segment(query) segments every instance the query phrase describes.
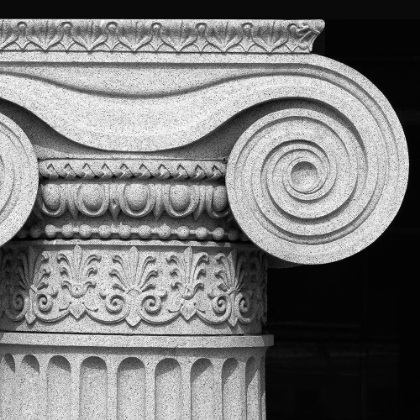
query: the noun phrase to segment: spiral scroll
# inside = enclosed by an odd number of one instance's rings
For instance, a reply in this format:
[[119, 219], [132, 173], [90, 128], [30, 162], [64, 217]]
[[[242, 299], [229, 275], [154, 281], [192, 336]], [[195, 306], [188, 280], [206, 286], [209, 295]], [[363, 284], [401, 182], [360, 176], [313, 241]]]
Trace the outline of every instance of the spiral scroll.
[[230, 157], [227, 173], [227, 187], [230, 205], [236, 219], [249, 238], [266, 251], [283, 260], [305, 264], [325, 263], [345, 258], [359, 251], [374, 241], [389, 225], [399, 208], [406, 188], [408, 163], [406, 147], [401, 127], [398, 123], [391, 125], [380, 111], [369, 112], [353, 97], [350, 102], [344, 96], [341, 112], [327, 103], [304, 101], [285, 101], [280, 110], [267, 115], [256, 122], [244, 133], [235, 145]]
[[0, 114], [0, 246], [12, 238], [24, 224], [28, 217], [34, 204], [38, 187], [38, 169], [36, 156], [32, 146], [29, 140], [25, 134], [15, 123], [5, 116]]

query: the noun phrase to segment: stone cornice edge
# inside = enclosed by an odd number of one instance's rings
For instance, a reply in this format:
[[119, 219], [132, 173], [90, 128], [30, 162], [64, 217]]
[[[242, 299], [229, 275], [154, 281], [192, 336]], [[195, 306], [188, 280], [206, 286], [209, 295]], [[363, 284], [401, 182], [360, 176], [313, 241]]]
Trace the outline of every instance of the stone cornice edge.
[[0, 53], [16, 51], [23, 52], [77, 52], [88, 53], [99, 52], [126, 53], [223, 53], [260, 54], [305, 53], [311, 52], [314, 41], [324, 28], [324, 21], [320, 20], [118, 20], [32, 19], [9, 19], [0, 21]]

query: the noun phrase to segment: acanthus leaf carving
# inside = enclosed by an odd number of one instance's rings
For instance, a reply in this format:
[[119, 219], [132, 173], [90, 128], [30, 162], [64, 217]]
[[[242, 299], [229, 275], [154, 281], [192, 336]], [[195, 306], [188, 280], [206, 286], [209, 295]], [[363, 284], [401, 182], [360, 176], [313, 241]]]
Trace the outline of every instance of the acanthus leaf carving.
[[73, 25], [72, 32], [73, 40], [87, 51], [90, 52], [102, 44], [106, 41], [108, 37], [105, 28], [99, 21], [89, 20], [80, 20], [78, 25]]
[[241, 28], [234, 24], [228, 21], [221, 21], [216, 23], [208, 29], [208, 42], [222, 52], [226, 52], [232, 48], [239, 44], [242, 39], [242, 34]]
[[3, 302], [4, 311], [7, 317], [13, 321], [18, 321], [25, 319], [28, 324], [32, 324], [37, 318], [42, 318], [43, 314], [51, 311], [53, 304], [52, 297], [57, 296], [57, 290], [49, 287], [48, 283], [43, 280], [50, 275], [50, 270], [45, 266], [48, 261], [48, 255], [44, 252], [37, 254], [33, 247], [29, 247], [27, 253], [20, 252], [17, 256], [7, 253], [3, 256], [1, 267], [1, 272], [6, 280], [6, 286], [9, 290], [9, 299]]
[[204, 312], [196, 295], [199, 288], [204, 290], [204, 283], [200, 278], [206, 274], [205, 264], [209, 264], [209, 257], [207, 253], [202, 252], [194, 255], [191, 246], [186, 248], [181, 257], [176, 254], [171, 254], [166, 260], [169, 264], [173, 264], [173, 268], [169, 272], [173, 276], [170, 284], [172, 288], [177, 290], [178, 292], [174, 297], [168, 309], [170, 312], [179, 313], [188, 321], [199, 311]]
[[38, 47], [42, 49], [43, 51], [47, 51], [55, 46], [61, 42], [63, 35], [56, 21], [52, 20], [48, 20], [44, 21], [34, 20], [27, 30], [27, 36], [28, 40]]
[[225, 318], [230, 325], [235, 327], [239, 320], [243, 323], [251, 323], [255, 315], [252, 310], [252, 291], [246, 289], [245, 284], [245, 278], [248, 274], [246, 267], [246, 259], [244, 255], [238, 255], [237, 250], [232, 250], [227, 257], [225, 254], [218, 254], [215, 259], [224, 267], [216, 272], [216, 276], [219, 280], [214, 286], [208, 296], [212, 299], [212, 306], [215, 313]]
[[280, 21], [272, 21], [260, 26], [254, 27], [253, 26], [252, 30], [254, 41], [257, 44], [267, 51], [272, 52], [286, 43], [288, 40], [289, 35], [287, 29], [278, 22]]
[[112, 258], [115, 267], [110, 271], [110, 277], [116, 280], [108, 287], [101, 289], [100, 296], [105, 299], [105, 306], [108, 312], [118, 316], [112, 319], [112, 322], [118, 322], [124, 319], [130, 326], [134, 327], [140, 323], [142, 319], [151, 320], [150, 316], [155, 315], [161, 310], [162, 304], [162, 299], [166, 296], [167, 292], [157, 286], [155, 280], [159, 274], [155, 264], [157, 259], [151, 256], [141, 257], [137, 248], [133, 246], [130, 249], [125, 258], [116, 254]]
[[61, 283], [62, 288], [67, 288], [69, 292], [67, 302], [59, 309], [62, 311], [67, 311], [73, 315], [77, 320], [86, 312], [92, 313], [99, 309], [92, 304], [87, 297], [88, 289], [96, 287], [96, 280], [91, 278], [98, 273], [97, 263], [101, 262], [101, 256], [96, 254], [90, 253], [85, 254], [80, 245], [76, 245], [72, 253], [66, 251], [58, 253], [57, 258], [57, 262], [60, 266], [60, 275], [65, 278]]
[[137, 51], [148, 44], [149, 44], [152, 38], [152, 33], [148, 29], [147, 23], [143, 21], [130, 20], [124, 25], [118, 25], [117, 31], [117, 35], [121, 43], [127, 47], [133, 52]]
[[188, 46], [193, 44], [197, 38], [197, 34], [192, 25], [187, 21], [182, 21], [180, 22], [176, 22], [172, 24], [166, 25], [162, 28], [161, 33], [161, 37], [163, 42], [167, 45], [173, 50], [180, 52]]
[[[197, 53], [263, 53], [268, 54], [289, 52], [310, 53], [315, 39], [325, 26], [321, 20], [298, 21], [294, 20], [261, 21], [245, 20], [102, 20], [37, 20], [2, 20], [0, 27], [0, 50], [9, 51], [17, 51], [70, 52], [74, 51], [91, 53], [102, 51], [117, 53], [121, 51], [136, 53], [146, 52], [163, 53], [171, 52], [176, 53], [192, 52]], [[266, 27], [272, 24], [274, 29]]]
[[19, 35], [16, 31], [12, 23], [8, 20], [1, 19], [0, 24], [0, 50], [2, 50], [8, 47], [9, 45], [14, 43], [17, 39]]
[[0, 315], [13, 322], [31, 325], [38, 321], [48, 324], [54, 324], [69, 316], [75, 322], [83, 322], [83, 315], [101, 324], [116, 324], [124, 322], [132, 328], [142, 328], [140, 324], [167, 326], [179, 317], [188, 325], [194, 317], [208, 325], [225, 325], [231, 328], [250, 325], [254, 320], [259, 324], [265, 320], [266, 310], [265, 274], [261, 271], [267, 266], [263, 253], [231, 250], [219, 253], [201, 251], [202, 246], [183, 246], [179, 252], [167, 252], [153, 245], [149, 251], [137, 246], [125, 247], [116, 254], [90, 245], [76, 244], [57, 251], [47, 250], [40, 252], [38, 246], [15, 250], [3, 249], [0, 256]]

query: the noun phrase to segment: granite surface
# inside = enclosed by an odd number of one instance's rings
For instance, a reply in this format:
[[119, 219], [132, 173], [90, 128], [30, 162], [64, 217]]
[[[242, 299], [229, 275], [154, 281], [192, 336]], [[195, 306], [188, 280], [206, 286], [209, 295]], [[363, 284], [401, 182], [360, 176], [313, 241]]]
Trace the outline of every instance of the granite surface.
[[264, 353], [274, 338], [262, 335], [266, 323], [267, 266], [290, 267], [301, 264], [322, 264], [346, 258], [372, 243], [390, 225], [403, 200], [408, 178], [408, 154], [402, 126], [387, 99], [363, 75], [340, 63], [310, 53], [314, 40], [324, 26], [323, 20], [34, 20], [0, 20], [0, 419], [214, 419], [265, 418]]

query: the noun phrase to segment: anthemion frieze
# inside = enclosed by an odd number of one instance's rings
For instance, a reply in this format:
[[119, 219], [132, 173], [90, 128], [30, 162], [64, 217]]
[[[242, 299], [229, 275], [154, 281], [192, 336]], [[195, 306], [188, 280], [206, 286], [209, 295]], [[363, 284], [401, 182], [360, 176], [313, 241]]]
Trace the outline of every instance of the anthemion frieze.
[[311, 53], [313, 42], [324, 27], [323, 20], [0, 20], [0, 420], [24, 419], [265, 419], [265, 352], [274, 339], [265, 333], [268, 266], [286, 267], [298, 264], [323, 264], [349, 257], [375, 241], [393, 220], [403, 200], [408, 176], [408, 154], [403, 130], [390, 104], [377, 88], [358, 72], [338, 62]]

